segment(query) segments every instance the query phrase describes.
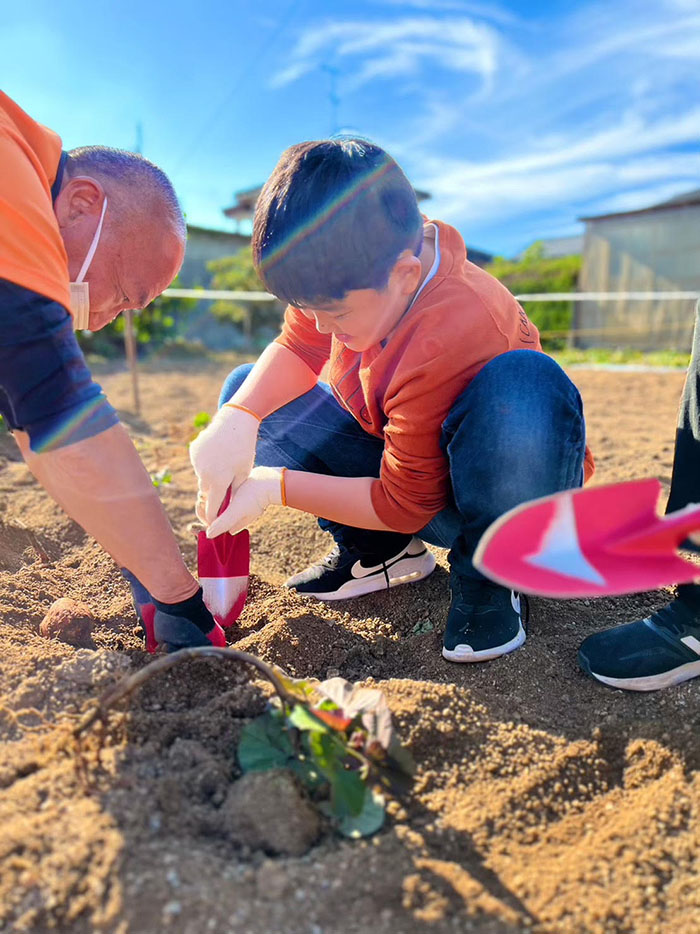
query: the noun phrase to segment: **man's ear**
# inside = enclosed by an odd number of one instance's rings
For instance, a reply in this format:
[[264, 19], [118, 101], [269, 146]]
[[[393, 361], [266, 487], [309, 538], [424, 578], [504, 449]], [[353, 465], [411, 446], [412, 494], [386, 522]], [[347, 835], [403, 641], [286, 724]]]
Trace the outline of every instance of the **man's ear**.
[[418, 286], [422, 272], [422, 267], [419, 258], [414, 255], [411, 250], [406, 249], [402, 252], [393, 267], [390, 276], [399, 282], [400, 290], [405, 294], [412, 294]]
[[104, 190], [100, 182], [93, 178], [85, 176], [79, 176], [69, 180], [63, 185], [54, 205], [54, 210], [60, 229], [69, 227], [100, 214], [104, 198]]

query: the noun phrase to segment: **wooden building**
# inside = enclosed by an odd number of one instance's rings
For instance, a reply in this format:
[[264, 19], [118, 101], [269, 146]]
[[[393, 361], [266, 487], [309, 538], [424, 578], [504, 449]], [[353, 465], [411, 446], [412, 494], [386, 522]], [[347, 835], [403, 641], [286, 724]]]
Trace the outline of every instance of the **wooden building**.
[[[700, 188], [644, 209], [582, 218], [586, 226], [579, 292], [687, 292], [700, 294]], [[574, 313], [574, 344], [581, 347], [631, 347], [643, 350], [672, 349], [683, 351], [690, 349], [694, 320], [695, 298], [673, 299], [667, 297], [643, 300], [621, 299], [576, 302]]]

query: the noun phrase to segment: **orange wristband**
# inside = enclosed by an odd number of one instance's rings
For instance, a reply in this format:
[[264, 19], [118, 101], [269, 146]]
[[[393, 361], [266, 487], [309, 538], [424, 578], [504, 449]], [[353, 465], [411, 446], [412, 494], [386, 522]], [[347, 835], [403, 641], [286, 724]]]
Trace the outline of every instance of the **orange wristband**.
[[221, 407], [229, 407], [240, 410], [254, 417], [260, 422], [262, 421], [262, 418], [254, 412], [245, 406], [235, 403], [227, 402]]
[[283, 467], [281, 470], [280, 480], [281, 488], [281, 503], [283, 506], [287, 506], [286, 486], [285, 479], [287, 468]]

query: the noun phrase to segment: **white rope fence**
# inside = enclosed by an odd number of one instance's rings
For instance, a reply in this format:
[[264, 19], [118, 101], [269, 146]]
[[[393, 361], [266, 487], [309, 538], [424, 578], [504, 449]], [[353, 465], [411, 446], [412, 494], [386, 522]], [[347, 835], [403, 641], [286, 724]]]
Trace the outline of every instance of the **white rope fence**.
[[[640, 292], [585, 292], [563, 293], [528, 293], [515, 295], [516, 300], [522, 302], [541, 301], [610, 301], [629, 300], [633, 301], [668, 300], [687, 300], [700, 301], [700, 291], [674, 291]], [[215, 290], [184, 288], [168, 288], [162, 294], [167, 297], [211, 301], [220, 300], [258, 302], [273, 302], [278, 300], [271, 293], [257, 291], [225, 290]], [[133, 313], [128, 313], [125, 336], [128, 366], [132, 376], [133, 386], [134, 407], [136, 412], [140, 411], [135, 345], [132, 317]], [[628, 329], [611, 331], [603, 328], [582, 330], [576, 333], [590, 336], [602, 334], [629, 333]], [[543, 332], [542, 336], [556, 337], [569, 335], [574, 332], [570, 330]]]
[[647, 292], [637, 291], [639, 292], [582, 292], [560, 293], [530, 293], [515, 295], [517, 301], [561, 301], [565, 300], [580, 301], [628, 300], [635, 301], [666, 300], [700, 300], [700, 291], [669, 291]]
[[247, 291], [223, 290], [213, 290], [178, 288], [170, 288], [165, 290], [162, 294], [167, 297], [176, 298], [194, 298], [204, 300], [223, 300], [242, 301], [244, 300], [257, 302], [262, 301], [276, 301], [275, 296], [267, 292]]
[[[635, 301], [664, 300], [700, 300], [700, 291], [668, 291], [646, 292], [639, 291], [635, 292], [605, 292], [527, 293], [515, 295], [517, 301], [599, 301], [624, 299]], [[164, 296], [174, 298], [193, 298], [203, 300], [259, 301], [277, 301], [271, 293], [255, 291], [214, 290], [179, 288], [165, 289]]]

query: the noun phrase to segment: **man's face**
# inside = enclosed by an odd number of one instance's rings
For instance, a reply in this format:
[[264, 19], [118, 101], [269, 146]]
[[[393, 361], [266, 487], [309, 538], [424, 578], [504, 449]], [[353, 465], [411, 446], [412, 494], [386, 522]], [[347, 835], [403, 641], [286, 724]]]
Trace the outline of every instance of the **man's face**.
[[[184, 254], [184, 243], [171, 224], [156, 214], [150, 215], [137, 209], [128, 211], [118, 207], [115, 198], [107, 203], [102, 230], [97, 247], [84, 279], [89, 285], [90, 308], [89, 327], [92, 332], [101, 329], [125, 309], [142, 309], [169, 286], [181, 267]], [[64, 185], [56, 201], [55, 208], [61, 234], [67, 254], [70, 280], [75, 281], [88, 251], [99, 222], [104, 195], [102, 188], [94, 179], [76, 178]]]
[[143, 309], [169, 286], [181, 267], [184, 254], [184, 243], [171, 227], [146, 222], [132, 227], [130, 233], [122, 229], [121, 233], [109, 228], [108, 207], [103, 234], [85, 278], [89, 285], [90, 306], [89, 329], [95, 331], [101, 329], [125, 309]]
[[393, 269], [386, 287], [380, 290], [372, 289], [351, 290], [341, 299], [313, 307], [306, 306], [300, 309], [307, 318], [315, 321], [317, 330], [321, 333], [331, 333], [342, 343], [354, 352], [362, 352], [379, 343], [390, 334], [408, 307], [420, 276], [420, 262], [407, 251]]

